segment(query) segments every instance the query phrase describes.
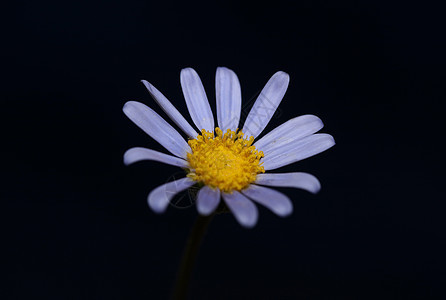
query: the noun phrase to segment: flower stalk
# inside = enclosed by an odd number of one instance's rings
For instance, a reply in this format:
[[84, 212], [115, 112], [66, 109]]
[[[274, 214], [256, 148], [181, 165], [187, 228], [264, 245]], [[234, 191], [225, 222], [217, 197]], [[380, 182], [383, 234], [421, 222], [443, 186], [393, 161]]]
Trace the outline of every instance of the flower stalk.
[[207, 230], [209, 224], [213, 218], [214, 214], [208, 216], [204, 216], [198, 215], [198, 216], [191, 230], [183, 252], [182, 258], [179, 267], [172, 295], [172, 300], [182, 300], [186, 299], [190, 281], [194, 266], [199, 250], [201, 244], [204, 236]]

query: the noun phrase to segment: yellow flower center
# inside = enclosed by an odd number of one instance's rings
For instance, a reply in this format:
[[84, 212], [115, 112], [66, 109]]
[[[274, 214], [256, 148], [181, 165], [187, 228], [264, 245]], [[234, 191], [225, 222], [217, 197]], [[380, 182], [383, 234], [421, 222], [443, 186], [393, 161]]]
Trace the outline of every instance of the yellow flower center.
[[222, 130], [217, 127], [215, 133], [207, 131], [203, 129], [196, 139], [187, 141], [193, 152], [187, 154], [187, 158], [192, 170], [187, 176], [197, 181], [214, 188], [218, 188], [225, 192], [230, 192], [234, 190], [240, 191], [256, 180], [256, 174], [265, 172], [260, 159], [264, 156], [262, 151], [258, 151], [253, 145], [254, 137], [244, 138], [241, 131], [237, 132], [229, 129], [223, 134]]

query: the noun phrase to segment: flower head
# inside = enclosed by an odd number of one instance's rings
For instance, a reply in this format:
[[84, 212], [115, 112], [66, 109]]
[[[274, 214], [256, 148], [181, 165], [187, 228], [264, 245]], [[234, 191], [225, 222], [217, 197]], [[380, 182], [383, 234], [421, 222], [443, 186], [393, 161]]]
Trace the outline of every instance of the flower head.
[[147, 81], [143, 81], [150, 94], [172, 120], [190, 139], [186, 142], [175, 129], [154, 111], [142, 103], [131, 101], [124, 105], [123, 111], [132, 121], [175, 156], [148, 149], [139, 147], [129, 149], [124, 155], [125, 165], [144, 160], [153, 160], [184, 168], [187, 172], [185, 178], [173, 181], [160, 186], [153, 190], [148, 197], [149, 206], [157, 213], [164, 212], [174, 195], [198, 183], [201, 187], [197, 196], [197, 208], [200, 214], [207, 215], [213, 212], [219, 204], [221, 197], [242, 226], [251, 227], [256, 224], [258, 217], [257, 209], [252, 201], [262, 204], [281, 217], [292, 213], [292, 203], [286, 195], [264, 186], [292, 187], [303, 189], [315, 193], [320, 189], [320, 182], [313, 176], [306, 173], [264, 173], [267, 171], [279, 168], [317, 154], [335, 145], [332, 135], [315, 133], [323, 127], [322, 121], [314, 115], [306, 115], [294, 118], [282, 124], [260, 139], [255, 140], [269, 122], [285, 94], [289, 81], [289, 75], [283, 72], [276, 72], [263, 88], [240, 131], [239, 126], [241, 110], [241, 91], [238, 79], [234, 72], [226, 68], [218, 68], [216, 75], [217, 128], [203, 85], [197, 73], [191, 67], [181, 70], [181, 84], [189, 113], [200, 134], [193, 128], [163, 94]]

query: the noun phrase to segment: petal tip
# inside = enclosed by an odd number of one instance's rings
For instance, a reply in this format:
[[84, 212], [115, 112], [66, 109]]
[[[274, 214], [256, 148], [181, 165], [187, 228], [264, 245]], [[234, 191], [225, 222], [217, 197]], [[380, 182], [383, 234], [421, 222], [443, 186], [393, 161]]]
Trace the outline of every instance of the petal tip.
[[208, 216], [214, 211], [206, 209], [205, 209], [199, 206], [197, 206], [197, 210], [200, 215], [203, 216]]
[[158, 200], [154, 198], [154, 192], [157, 190], [154, 190], [148, 194], [147, 202], [152, 211], [157, 214], [161, 214], [165, 212], [167, 208], [167, 205], [162, 205], [163, 201], [156, 201]]
[[321, 186], [318, 180], [318, 185], [315, 186], [308, 189], [309, 192], [313, 194], [315, 194], [319, 193], [321, 189]]
[[141, 81], [148, 90], [150, 91], [150, 90], [152, 86], [149, 82], [145, 80], [141, 80]]
[[238, 220], [240, 224], [244, 227], [249, 229], [254, 228], [258, 221], [258, 211], [257, 207], [253, 204], [252, 204], [254, 208], [254, 212], [252, 215], [247, 218], [241, 218]]
[[133, 106], [135, 101], [127, 101], [123, 106], [122, 111], [123, 109], [123, 111], [127, 116], [127, 114], [129, 111], [130, 109], [131, 111], [131, 106]]
[[133, 116], [139, 110], [148, 108], [147, 106], [140, 102], [134, 101], [127, 101], [124, 105], [122, 109], [125, 115], [131, 119], [132, 119], [131, 116]]
[[257, 219], [253, 220], [250, 220], [242, 222], [240, 220], [239, 222], [241, 226], [247, 229], [251, 229], [255, 227], [257, 223]]
[[321, 184], [317, 177], [311, 174], [307, 174], [309, 173], [305, 174], [307, 175], [309, 183], [306, 190], [311, 193], [313, 194], [317, 194], [321, 189]]
[[232, 70], [226, 67], [222, 66], [218, 67], [217, 68], [217, 72], [233, 72]]
[[319, 126], [321, 130], [324, 126], [324, 124], [322, 120], [318, 116], [314, 115], [307, 115], [310, 116], [314, 119], [314, 122], [316, 122], [320, 125]]
[[129, 150], [128, 150], [124, 153], [123, 158], [123, 163], [126, 167], [127, 166], [131, 164], [129, 160]]
[[290, 81], [290, 78], [289, 74], [283, 71], [277, 71], [273, 76], [281, 77], [284, 80], [288, 82]]
[[292, 215], [293, 211], [293, 206], [291, 205], [288, 209], [288, 207], [281, 210], [281, 211], [276, 213], [278, 216], [283, 217], [287, 217], [291, 215]]
[[145, 87], [148, 91], [152, 97], [156, 102], [158, 102], [157, 97], [156, 98], [155, 94], [159, 93], [157, 89], [149, 82], [145, 80], [140, 81], [143, 83]]
[[181, 69], [180, 74], [180, 76], [184, 76], [192, 73], [196, 73], [196, 72], [193, 68], [189, 67], [188, 67]]

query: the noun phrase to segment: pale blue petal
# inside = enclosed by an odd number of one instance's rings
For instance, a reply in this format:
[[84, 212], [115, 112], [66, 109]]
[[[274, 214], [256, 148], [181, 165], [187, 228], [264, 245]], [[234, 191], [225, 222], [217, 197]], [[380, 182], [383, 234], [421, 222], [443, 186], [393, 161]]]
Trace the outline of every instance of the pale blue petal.
[[175, 195], [184, 190], [195, 184], [195, 181], [188, 178], [185, 178], [167, 183], [158, 187], [151, 191], [148, 197], [148, 203], [152, 210], [156, 213], [163, 213], [166, 209], [168, 205]]
[[242, 193], [247, 196], [251, 199], [263, 205], [279, 216], [284, 217], [289, 215], [293, 212], [293, 207], [291, 202], [289, 198], [284, 194], [272, 189], [264, 187], [254, 185], [250, 185], [247, 189], [243, 190], [242, 189]]
[[175, 155], [183, 158], [187, 158], [187, 151], [191, 151], [189, 146], [180, 134], [176, 130], [154, 111], [145, 105], [141, 103], [133, 101], [130, 101], [124, 104], [123, 111], [127, 117], [135, 123], [139, 127], [164, 147], [170, 152]]
[[258, 218], [258, 212], [257, 208], [252, 201], [247, 198], [237, 191], [233, 191], [232, 193], [222, 193], [223, 198], [226, 204], [231, 211], [238, 222], [243, 226], [249, 228], [254, 227], [257, 222]]
[[304, 159], [322, 152], [335, 145], [334, 138], [328, 134], [314, 134], [293, 142], [292, 142], [269, 153], [261, 160], [265, 170], [272, 170]]
[[241, 87], [237, 75], [232, 70], [222, 67], [218, 67], [216, 74], [216, 96], [217, 118], [219, 127], [224, 133], [228, 129], [235, 130], [238, 128], [241, 111]]
[[254, 136], [255, 139], [263, 130], [267, 125], [274, 114], [285, 94], [289, 83], [289, 75], [284, 72], [280, 71], [275, 73], [267, 83], [261, 92], [248, 115], [242, 131], [247, 136]]
[[270, 152], [284, 145], [307, 136], [312, 134], [318, 131], [323, 127], [323, 123], [317, 116], [311, 115], [304, 115], [291, 119], [277, 127], [253, 144], [258, 150], [262, 151], [266, 155]]
[[142, 80], [142, 82], [145, 86], [153, 98], [157, 103], [171, 119], [179, 128], [191, 138], [197, 138], [198, 134], [182, 115], [171, 103], [162, 93], [151, 84], [145, 80]]
[[135, 147], [126, 151], [124, 155], [124, 164], [127, 165], [137, 162], [145, 160], [151, 160], [160, 162], [171, 165], [176, 166], [183, 168], [188, 168], [189, 166], [187, 161], [183, 159], [153, 150], [145, 148], [139, 147]]
[[200, 214], [205, 216], [211, 214], [218, 206], [220, 202], [220, 190], [218, 189], [213, 189], [207, 186], [205, 186], [199, 190], [197, 197], [197, 209]]
[[270, 186], [283, 187], [288, 187], [302, 189], [312, 193], [316, 193], [320, 190], [321, 186], [319, 180], [314, 176], [310, 174], [301, 172], [295, 172], [293, 173], [272, 173], [258, 174], [256, 179], [255, 184]]
[[200, 131], [204, 129], [207, 131], [214, 132], [214, 121], [211, 109], [204, 88], [200, 79], [196, 71], [191, 68], [186, 68], [181, 70], [180, 79], [183, 92], [189, 112], [193, 121]]

